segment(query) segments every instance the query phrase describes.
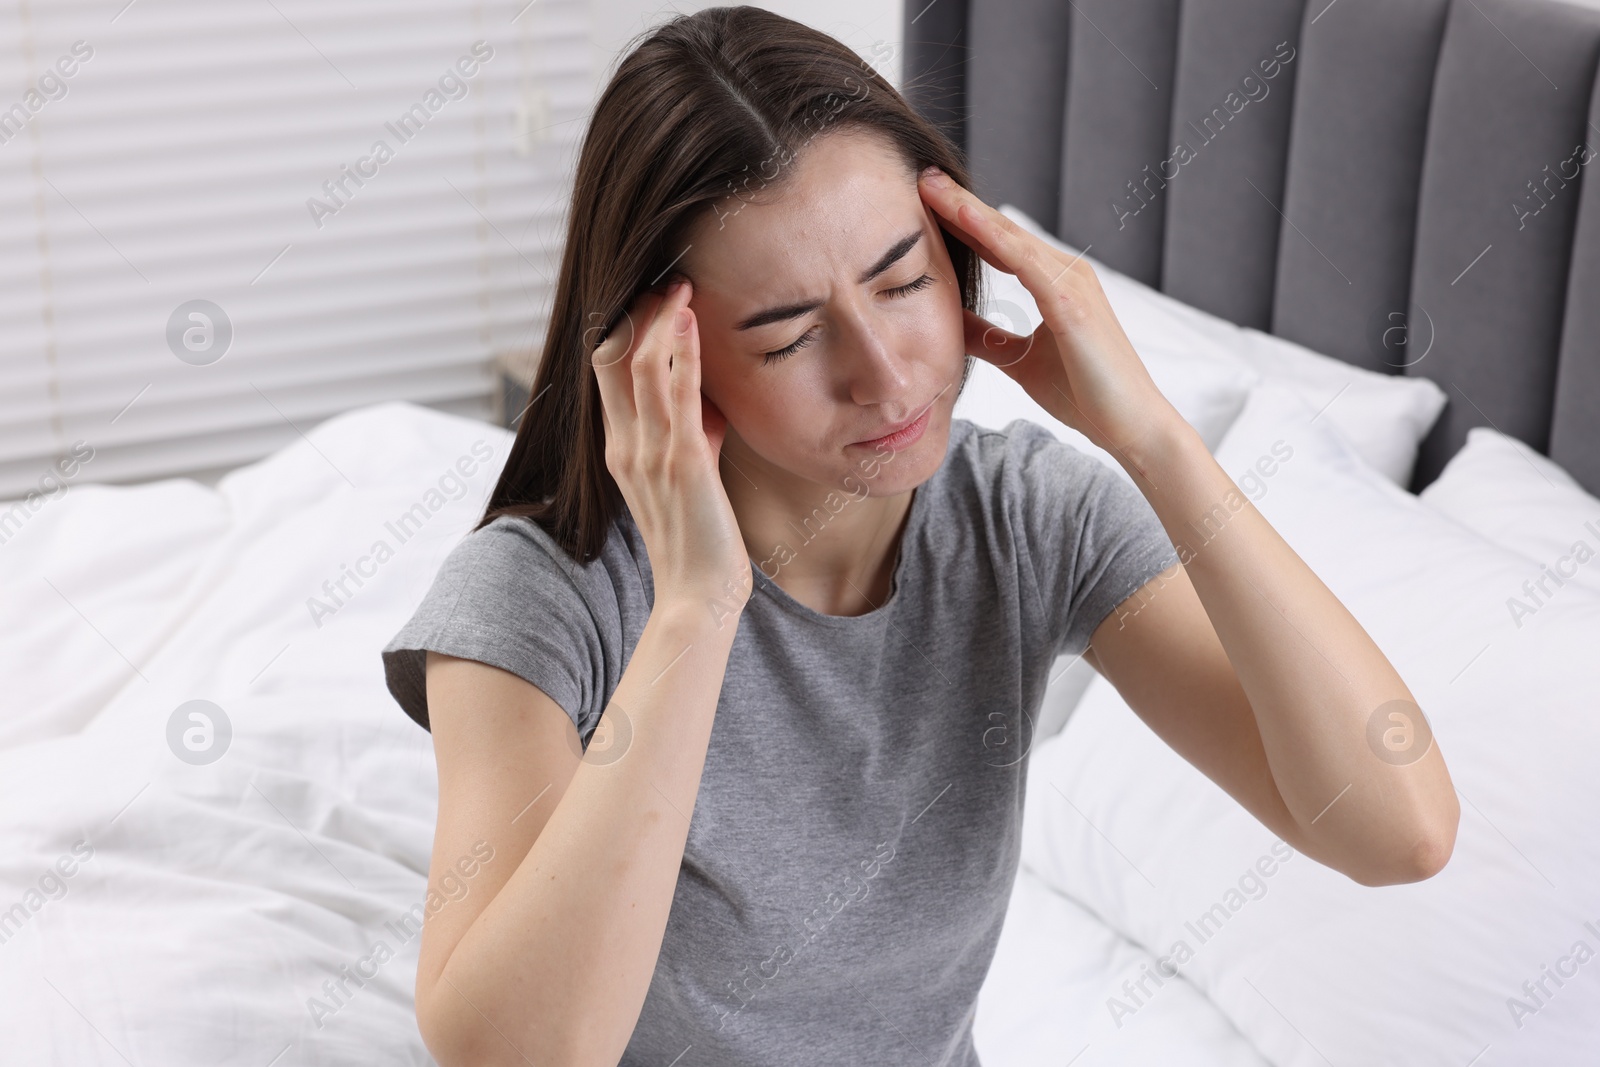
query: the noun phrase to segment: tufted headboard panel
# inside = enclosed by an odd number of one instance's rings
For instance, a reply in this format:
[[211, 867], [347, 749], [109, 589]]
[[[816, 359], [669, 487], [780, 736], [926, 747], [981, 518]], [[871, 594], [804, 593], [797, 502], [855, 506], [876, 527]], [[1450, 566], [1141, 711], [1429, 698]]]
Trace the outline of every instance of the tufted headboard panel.
[[979, 195], [992, 204], [1015, 203], [1066, 241], [1136, 279], [1233, 322], [1269, 331], [1367, 369], [1431, 377], [1449, 402], [1419, 454], [1412, 491], [1431, 483], [1473, 426], [1492, 425], [1563, 464], [1591, 492], [1600, 493], [1600, 180], [1589, 162], [1600, 155], [1600, 10], [1545, 0], [936, 0], [906, 8], [904, 82], [909, 100], [964, 147]]

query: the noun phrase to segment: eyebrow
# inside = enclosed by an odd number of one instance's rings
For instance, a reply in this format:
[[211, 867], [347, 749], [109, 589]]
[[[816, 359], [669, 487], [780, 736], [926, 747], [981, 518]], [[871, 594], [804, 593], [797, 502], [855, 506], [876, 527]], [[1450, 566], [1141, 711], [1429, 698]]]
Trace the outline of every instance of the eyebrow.
[[[750, 330], [762, 326], [803, 316], [822, 307], [823, 301], [809, 301], [800, 303], [770, 308], [741, 320], [733, 328], [738, 331]], [[886, 271], [911, 251], [923, 239], [924, 231], [920, 229], [902, 237], [883, 254], [876, 263], [859, 277], [858, 284], [866, 284]]]

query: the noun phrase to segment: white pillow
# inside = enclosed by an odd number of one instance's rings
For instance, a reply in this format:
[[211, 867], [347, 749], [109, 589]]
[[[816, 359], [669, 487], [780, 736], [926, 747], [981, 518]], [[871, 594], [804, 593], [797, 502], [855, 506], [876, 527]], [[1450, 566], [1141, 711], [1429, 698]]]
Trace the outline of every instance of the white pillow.
[[[1188, 348], [1175, 349], [1174, 356], [1188, 355], [1250, 367], [1265, 380], [1290, 386], [1344, 436], [1357, 455], [1402, 488], [1409, 485], [1418, 447], [1441, 413], [1448, 397], [1436, 383], [1425, 377], [1387, 374], [1368, 370], [1316, 352], [1281, 337], [1237, 325], [1171, 297], [1114, 270], [1087, 255], [1113, 307], [1141, 357], [1149, 344], [1162, 344], [1186, 330]], [[1006, 204], [998, 210], [1030, 232], [1071, 256], [1080, 251], [1054, 237], [1019, 208]], [[1163, 324], [1161, 335], [1140, 325], [1146, 321]], [[995, 273], [1021, 288], [1014, 276]]]
[[[1361, 462], [1291, 389], [1268, 382], [1256, 389], [1217, 454], [1219, 464], [1383, 649], [1427, 714], [1462, 800], [1455, 853], [1441, 874], [1419, 883], [1370, 889], [1291, 851], [1218, 787], [1158, 740], [1102, 677], [1094, 682], [1062, 732], [1034, 748], [1023, 828], [1022, 862], [1159, 959], [1183, 940], [1191, 953], [1174, 968], [1201, 988], [1275, 1067], [1392, 1063], [1468, 1064], [1492, 1047], [1481, 1063], [1576, 1064], [1600, 1045], [1600, 960], [1600, 773], [1599, 657], [1600, 595], [1572, 587], [1516, 628], [1503, 607], [1525, 576], [1524, 561], [1441, 516]], [[1151, 975], [1142, 993], [1107, 985], [1107, 1011], [1122, 1019], [1145, 1008], [1171, 976]], [[1544, 968], [1568, 971], [1556, 986]]]
[[1535, 565], [1527, 568], [1532, 590], [1507, 590], [1507, 595], [1522, 601], [1523, 610], [1537, 610], [1543, 603], [1561, 594], [1567, 580], [1600, 593], [1600, 500], [1590, 494], [1558, 464], [1523, 443], [1486, 426], [1469, 429], [1465, 444], [1420, 496], [1425, 503], [1491, 541], [1526, 556]]
[[1241, 329], [1240, 356], [1268, 380], [1291, 386], [1344, 436], [1358, 456], [1401, 488], [1409, 486], [1419, 445], [1436, 422], [1448, 399], [1443, 390], [1429, 378], [1374, 372], [1319, 353], [1281, 337], [1250, 328]]

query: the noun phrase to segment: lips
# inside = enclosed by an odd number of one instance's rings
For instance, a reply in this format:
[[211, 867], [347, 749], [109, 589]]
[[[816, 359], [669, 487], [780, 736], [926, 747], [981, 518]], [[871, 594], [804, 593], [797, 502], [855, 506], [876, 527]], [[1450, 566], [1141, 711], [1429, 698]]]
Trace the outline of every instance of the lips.
[[900, 432], [908, 428], [916, 422], [926, 413], [926, 408], [918, 414], [901, 423], [886, 428], [858, 442], [864, 444], [869, 443]]
[[876, 437], [853, 443], [853, 447], [869, 447], [890, 444], [895, 447], [903, 446], [907, 447], [921, 436], [930, 418], [932, 403], [922, 408], [919, 414], [910, 420], [885, 431]]

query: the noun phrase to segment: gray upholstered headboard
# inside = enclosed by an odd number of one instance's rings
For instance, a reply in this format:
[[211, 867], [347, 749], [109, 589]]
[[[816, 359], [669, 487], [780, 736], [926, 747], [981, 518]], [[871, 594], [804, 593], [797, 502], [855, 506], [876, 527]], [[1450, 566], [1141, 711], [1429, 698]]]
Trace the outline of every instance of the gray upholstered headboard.
[[904, 79], [907, 97], [965, 148], [978, 194], [992, 204], [1015, 203], [1065, 240], [1115, 268], [1190, 304], [1370, 369], [1429, 376], [1446, 391], [1449, 403], [1419, 454], [1413, 492], [1431, 482], [1473, 426], [1492, 425], [1558, 461], [1592, 492], [1600, 491], [1600, 163], [1587, 165], [1600, 149], [1600, 11], [1551, 0], [938, 0], [907, 0]]

